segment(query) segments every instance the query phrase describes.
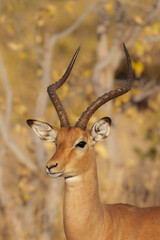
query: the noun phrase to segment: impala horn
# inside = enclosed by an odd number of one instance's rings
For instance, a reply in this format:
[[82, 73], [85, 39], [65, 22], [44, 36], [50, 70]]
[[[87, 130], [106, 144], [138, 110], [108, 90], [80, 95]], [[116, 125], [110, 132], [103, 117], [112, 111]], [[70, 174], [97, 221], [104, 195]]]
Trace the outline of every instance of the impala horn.
[[69, 127], [70, 125], [68, 117], [62, 104], [57, 94], [56, 95], [56, 90], [62, 86], [66, 81], [70, 74], [76, 59], [80, 49], [80, 46], [79, 46], [74, 55], [66, 71], [60, 80], [49, 86], [48, 85], [47, 91], [52, 102], [55, 108], [58, 115], [60, 121], [61, 127]]
[[111, 100], [126, 93], [132, 88], [133, 82], [133, 74], [131, 62], [130, 57], [127, 50], [125, 46], [125, 44], [123, 44], [126, 57], [127, 61], [128, 68], [127, 79], [126, 83], [121, 87], [114, 90], [112, 90], [98, 98], [84, 111], [78, 121], [76, 122], [75, 127], [78, 127], [84, 130], [86, 129], [87, 125], [87, 124], [89, 120], [98, 108], [100, 108], [102, 105]]

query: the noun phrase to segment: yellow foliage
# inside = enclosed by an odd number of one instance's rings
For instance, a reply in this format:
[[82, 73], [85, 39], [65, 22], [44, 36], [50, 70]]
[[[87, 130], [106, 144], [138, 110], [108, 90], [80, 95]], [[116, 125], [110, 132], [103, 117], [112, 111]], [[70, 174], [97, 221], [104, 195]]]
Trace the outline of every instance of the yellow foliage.
[[27, 201], [30, 199], [30, 193], [34, 192], [36, 189], [34, 185], [31, 185], [27, 184], [27, 179], [28, 178], [24, 177], [20, 180], [19, 184], [19, 188], [21, 192], [23, 199]]
[[85, 70], [83, 74], [84, 74], [85, 77], [90, 77], [91, 75], [91, 71], [92, 70], [88, 69], [86, 70]]
[[115, 99], [115, 103], [114, 104], [116, 108], [117, 108], [121, 107], [123, 103], [125, 103], [129, 102], [130, 96], [130, 94], [125, 94], [127, 95], [124, 95], [120, 97]]
[[137, 41], [135, 44], [136, 51], [138, 55], [138, 56], [142, 56], [144, 53], [145, 49], [143, 44], [142, 43], [142, 42]]
[[146, 26], [144, 29], [146, 34], [148, 35], [152, 34], [152, 30], [151, 26]]
[[29, 201], [30, 199], [30, 194], [29, 193], [25, 193], [24, 192], [23, 197], [25, 201]]
[[0, 23], [4, 23], [6, 20], [6, 16], [5, 15], [1, 15], [0, 18]]
[[113, 3], [114, 5], [113, 1], [111, 1], [107, 3], [105, 8], [108, 14], [111, 14], [113, 10]]
[[133, 167], [137, 165], [137, 163], [135, 159], [127, 159], [126, 164], [128, 167]]
[[119, 98], [118, 98], [116, 99], [115, 100], [114, 105], [116, 108], [120, 108], [122, 103], [123, 102], [119, 100]]
[[159, 104], [160, 102], [160, 93], [157, 94], [157, 99], [156, 99]]
[[19, 183], [19, 188], [26, 191], [33, 192], [35, 190], [35, 186], [31, 185], [28, 185], [27, 182], [27, 178], [25, 177], [23, 177]]
[[144, 119], [140, 116], [142, 115], [136, 114], [134, 115], [136, 116], [135, 119], [137, 124], [141, 126], [145, 125], [144, 124]]
[[155, 179], [159, 176], [159, 169], [154, 169], [152, 172], [152, 178]]
[[0, 100], [1, 110], [2, 108], [5, 109], [5, 101], [4, 97], [0, 96]]
[[25, 177], [23, 176], [27, 177], [25, 176], [30, 176], [31, 173], [28, 168], [22, 168], [21, 172], [21, 176]]
[[25, 105], [21, 104], [17, 104], [16, 106], [15, 104], [15, 109], [16, 113], [18, 113], [20, 115], [25, 115], [27, 113], [27, 109]]
[[92, 84], [88, 83], [86, 87], [86, 92], [87, 96], [91, 95], [93, 91], [93, 87]]
[[90, 120], [90, 124], [93, 125], [98, 119], [94, 114]]
[[160, 31], [160, 23], [158, 22], [153, 23], [151, 26], [146, 26], [145, 29], [145, 33], [148, 35], [155, 35], [155, 36], [159, 35]]
[[160, 30], [160, 23], [159, 22], [155, 22], [152, 26], [152, 33], [157, 36], [158, 34], [159, 36]]
[[134, 107], [130, 107], [126, 112], [126, 114], [127, 116], [132, 118], [133, 117], [136, 115], [136, 108]]
[[139, 77], [137, 78], [141, 77], [141, 73], [142, 74], [144, 70], [144, 66], [142, 62], [138, 61], [136, 62], [132, 62], [132, 66], [135, 72], [136, 77]]
[[137, 95], [139, 95], [141, 92], [142, 91], [138, 88], [133, 88], [132, 90], [132, 94]]
[[69, 3], [68, 1], [66, 5], [65, 3], [65, 9], [70, 13], [74, 12], [73, 11], [73, 1], [69, 1]]
[[22, 127], [22, 133], [25, 134], [28, 132], [26, 128], [27, 127]]
[[14, 128], [17, 133], [20, 133], [21, 131], [21, 125], [18, 123], [17, 123]]
[[38, 44], [42, 42], [42, 37], [39, 35], [37, 35], [35, 39], [35, 40]]
[[17, 123], [14, 128], [16, 132], [17, 133], [21, 133], [26, 134], [27, 132], [27, 131], [26, 127], [22, 127], [21, 124]]
[[151, 64], [152, 62], [152, 57], [150, 55], [146, 55], [145, 57], [145, 61], [147, 64]]
[[130, 92], [129, 94], [125, 94], [119, 98], [120, 101], [124, 103], [128, 103], [130, 99]]
[[[148, 102], [150, 108], [154, 110], [155, 112], [159, 111], [159, 104], [157, 103], [160, 103], [154, 100], [150, 99]], [[160, 98], [158, 95], [158, 99]], [[158, 100], [158, 101], [159, 101], [160, 100]]]
[[135, 16], [134, 19], [137, 24], [142, 25], [144, 22], [142, 18], [143, 17], [138, 16]]
[[19, 54], [19, 57], [22, 59], [26, 59], [28, 56], [27, 52], [23, 51], [22, 50]]
[[39, 20], [38, 18], [37, 24], [39, 27], [43, 27], [45, 24], [45, 23], [44, 19], [40, 18]]
[[11, 5], [7, 5], [7, 9], [6, 7], [7, 11], [7, 12], [12, 13], [13, 11], [13, 7]]
[[26, 188], [26, 190], [30, 192], [34, 192], [36, 188], [34, 187], [36, 186], [31, 185], [27, 185]]
[[52, 72], [52, 76], [55, 81], [56, 81], [62, 77], [62, 73], [61, 75], [57, 70], [54, 69]]
[[67, 84], [63, 85], [63, 89], [60, 89], [60, 93], [62, 101], [65, 97], [67, 97], [69, 90], [69, 86], [70, 85]]
[[8, 42], [8, 44], [7, 44], [9, 48], [15, 51], [19, 51], [23, 49], [23, 47], [24, 47], [22, 43]]
[[50, 16], [54, 16], [56, 11], [56, 7], [52, 4], [47, 4], [46, 7], [47, 10], [50, 15]]
[[14, 33], [14, 29], [12, 25], [8, 25], [7, 28], [6, 28], [8, 33], [12, 35]]
[[37, 77], [41, 77], [43, 73], [42, 69], [40, 68], [38, 69], [37, 69], [36, 73]]
[[108, 156], [108, 154], [106, 148], [103, 144], [104, 143], [100, 143], [96, 145], [95, 144], [95, 149], [96, 153], [98, 153], [101, 157], [106, 159]]

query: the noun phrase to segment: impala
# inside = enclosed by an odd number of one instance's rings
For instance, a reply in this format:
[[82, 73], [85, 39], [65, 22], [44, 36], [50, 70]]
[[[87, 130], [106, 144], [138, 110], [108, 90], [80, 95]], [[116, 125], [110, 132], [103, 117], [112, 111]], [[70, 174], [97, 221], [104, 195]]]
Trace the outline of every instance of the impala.
[[104, 94], [91, 104], [82, 114], [75, 126], [71, 127], [67, 114], [56, 92], [68, 78], [74, 64], [80, 48], [77, 49], [65, 73], [61, 79], [48, 87], [48, 94], [55, 108], [60, 120], [61, 127], [60, 129], [44, 122], [31, 119], [27, 120], [28, 125], [33, 129], [40, 139], [56, 143], [56, 151], [52, 157], [48, 162], [46, 166], [46, 173], [53, 178], [64, 177], [65, 183], [64, 208], [63, 214], [64, 218], [64, 229], [67, 240], [160, 240], [160, 207], [155, 207], [141, 208], [126, 204], [104, 204], [100, 202], [98, 189], [97, 170], [93, 145], [97, 142], [108, 137], [110, 131], [111, 121], [110, 117], [104, 117], [94, 124], [90, 130], [87, 129], [87, 124], [89, 120], [98, 108], [110, 100], [128, 92], [131, 88], [133, 83], [133, 75], [130, 57], [124, 44], [124, 49], [126, 56], [128, 68], [127, 80], [125, 84], [121, 87]]

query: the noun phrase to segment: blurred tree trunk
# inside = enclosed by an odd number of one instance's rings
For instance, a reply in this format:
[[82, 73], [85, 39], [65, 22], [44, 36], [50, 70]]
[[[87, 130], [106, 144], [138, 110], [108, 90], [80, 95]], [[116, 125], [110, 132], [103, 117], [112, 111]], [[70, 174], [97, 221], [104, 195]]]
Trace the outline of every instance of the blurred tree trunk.
[[[28, 212], [24, 212], [24, 208], [17, 205], [15, 209], [11, 206], [11, 202], [12, 200], [8, 197], [6, 189], [4, 185], [3, 176], [4, 170], [3, 163], [3, 159], [5, 156], [5, 150], [6, 152], [5, 146], [11, 150], [14, 154], [16, 158], [20, 163], [31, 171], [35, 173], [37, 169], [36, 165], [31, 161], [29, 157], [25, 155], [25, 154], [20, 147], [19, 147], [10, 134], [9, 129], [10, 131], [10, 121], [12, 113], [12, 106], [13, 102], [12, 91], [9, 79], [3, 59], [1, 52], [0, 53], [0, 74], [2, 82], [2, 85], [5, 92], [6, 97], [5, 102], [6, 102], [5, 113], [2, 112], [4, 111], [0, 111], [0, 131], [2, 136], [3, 144], [5, 145], [3, 149], [1, 149], [0, 158], [0, 197], [2, 205], [2, 208], [4, 208], [4, 217], [6, 222], [5, 231], [9, 238], [9, 239], [14, 240], [19, 239], [23, 239], [22, 234], [23, 236], [22, 228], [23, 230], [23, 221], [19, 216], [20, 214], [24, 216], [24, 219]], [[33, 217], [32, 215], [29, 220], [32, 221]]]
[[[99, 23], [97, 29], [98, 40], [97, 45], [97, 61], [99, 62], [103, 61], [106, 57], [108, 53], [108, 46], [107, 41], [108, 43], [107, 34], [107, 24], [108, 26], [107, 16], [108, 15], [104, 14], [100, 16], [100, 18]], [[104, 94], [104, 91], [108, 91], [113, 88], [114, 82], [114, 73], [112, 64], [110, 64], [110, 65], [102, 69], [99, 73], [98, 79], [95, 81], [98, 81], [97, 87], [95, 88], [95, 92], [97, 96], [100, 96]], [[104, 109], [105, 109], [106, 112], [110, 112], [111, 107], [112, 105], [112, 101], [108, 102]]]
[[[102, 7], [98, 12], [99, 16], [99, 21], [97, 29], [98, 38], [97, 45], [97, 62], [93, 70], [92, 79], [93, 84], [95, 93], [97, 97], [109, 91], [113, 88], [117, 68], [119, 67], [121, 59], [124, 55], [122, 44], [124, 42], [127, 47], [131, 47], [137, 40], [142, 31], [144, 26], [149, 25], [154, 22], [159, 15], [160, 1], [155, 0], [151, 6], [147, 10], [143, 19], [143, 24], [136, 24], [133, 20], [127, 29], [124, 27], [126, 23], [126, 19], [125, 4], [115, 1], [114, 6], [114, 10], [116, 13], [114, 21], [106, 11], [105, 7], [102, 2]], [[114, 197], [115, 201], [120, 194], [122, 187], [124, 171], [123, 164], [123, 159], [120, 154], [118, 140], [118, 131], [117, 126], [114, 125], [114, 119], [116, 119], [116, 116], [112, 115], [113, 100], [102, 107], [105, 113], [112, 118], [113, 122], [112, 129], [111, 133], [107, 142], [107, 147], [109, 158], [110, 171], [109, 172], [109, 179], [111, 183], [112, 181], [112, 186], [116, 186], [116, 196]], [[114, 35], [110, 41], [108, 41], [108, 30], [109, 24], [114, 24]]]
[[2, 231], [0, 231], [4, 234], [1, 237], [4, 239], [8, 239], [15, 240], [20, 238], [22, 236], [19, 234], [23, 233], [21, 232], [22, 224], [21, 226], [22, 222], [21, 219], [17, 218], [17, 211], [13, 210], [10, 205], [11, 205], [10, 199], [8, 197], [6, 193], [6, 190], [3, 184], [3, 159], [5, 156], [6, 151], [5, 147], [3, 148], [1, 148], [0, 153], [0, 209], [1, 213], [0, 213], [1, 215], [3, 211], [3, 224]]
[[[113, 89], [114, 85], [115, 75], [118, 64], [119, 65], [122, 55], [119, 46], [118, 42], [116, 41], [112, 44], [116, 44], [111, 48], [115, 48], [112, 54], [111, 51], [113, 51], [109, 49], [109, 47], [107, 35], [108, 35], [107, 30], [108, 25], [107, 16], [105, 12], [104, 14], [100, 14], [100, 18], [97, 29], [98, 40], [97, 43], [97, 60], [100, 64], [108, 57], [109, 53], [110, 55], [115, 54], [114, 57], [111, 56], [111, 60], [109, 60], [105, 67], [104, 67], [100, 70], [99, 71], [96, 78], [94, 76], [94, 90], [96, 94], [96, 97], [102, 96], [104, 93], [109, 91]], [[109, 157], [109, 166], [110, 168], [108, 177], [110, 182], [113, 184], [111, 185], [116, 185], [116, 189], [120, 190], [123, 178], [123, 173], [124, 172], [120, 171], [119, 165], [120, 167], [123, 163], [122, 158], [121, 158], [119, 149], [117, 133], [117, 126], [114, 125], [114, 119], [111, 120], [113, 120], [113, 124], [111, 133], [109, 137], [109, 141], [106, 142], [106, 145]], [[110, 116], [112, 119], [112, 113], [113, 101], [109, 101], [106, 105], [102, 106], [103, 111], [106, 113], [106, 116]], [[120, 191], [116, 191], [118, 197], [119, 192]], [[116, 175], [116, 179], [112, 177]], [[116, 55], [116, 60], [115, 58]]]

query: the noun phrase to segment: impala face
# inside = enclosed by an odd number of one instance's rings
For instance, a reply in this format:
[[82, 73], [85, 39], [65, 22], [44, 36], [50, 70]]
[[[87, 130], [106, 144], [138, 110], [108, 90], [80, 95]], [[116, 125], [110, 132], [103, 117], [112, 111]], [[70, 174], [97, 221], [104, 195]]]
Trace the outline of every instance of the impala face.
[[93, 159], [94, 152], [93, 145], [97, 142], [106, 138], [109, 134], [111, 122], [110, 118], [106, 117], [95, 123], [91, 129], [92, 130], [83, 130], [77, 127], [63, 127], [60, 129], [53, 127], [47, 123], [34, 120], [28, 120], [27, 122], [38, 136], [40, 139], [48, 141], [55, 143], [56, 147], [56, 152], [48, 162], [46, 166], [46, 173], [50, 176], [54, 178], [62, 176], [66, 178], [77, 176], [81, 174], [86, 172], [91, 167]]

